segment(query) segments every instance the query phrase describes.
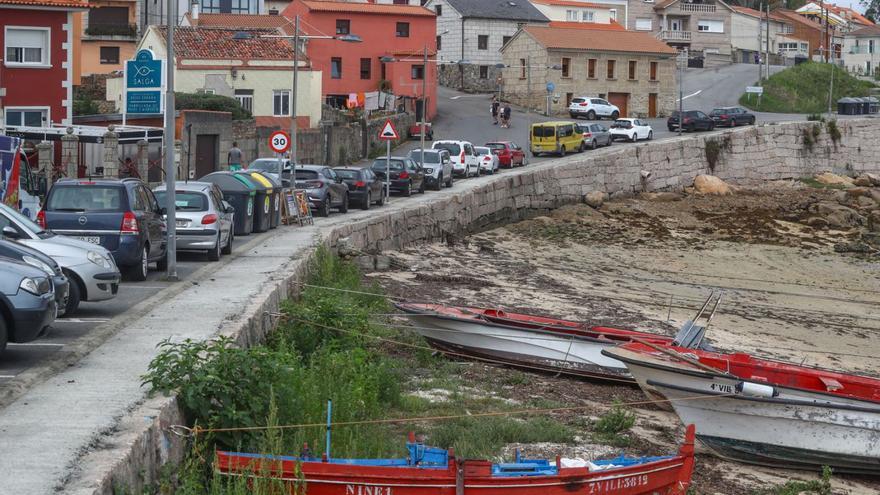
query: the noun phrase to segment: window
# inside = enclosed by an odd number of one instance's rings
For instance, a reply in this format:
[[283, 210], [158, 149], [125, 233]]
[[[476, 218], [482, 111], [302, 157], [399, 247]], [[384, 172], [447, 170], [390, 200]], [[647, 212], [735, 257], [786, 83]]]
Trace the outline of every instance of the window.
[[526, 79], [527, 75], [527, 63], [526, 59], [520, 59], [520, 66], [521, 70], [520, 79]]
[[346, 35], [350, 34], [350, 26], [351, 22], [347, 19], [336, 19], [336, 35]]
[[606, 78], [609, 79], [615, 79], [615, 60], [608, 60], [607, 63], [607, 71]]
[[651, 81], [657, 81], [657, 75], [658, 63], [656, 62], [650, 62], [650, 66], [649, 79]]
[[436, 5], [435, 8], [435, 12], [438, 17], [442, 16], [442, 5]]
[[582, 14], [582, 22], [593, 22], [594, 20], [594, 12], [592, 11], [583, 11]]
[[628, 78], [629, 80], [633, 80], [637, 79], [636, 74], [637, 76], [637, 61], [629, 61], [628, 68]]
[[93, 35], [125, 35], [132, 36], [136, 34], [129, 23], [129, 7], [103, 7], [89, 9], [88, 18], [88, 25], [86, 29], [86, 34]]
[[39, 28], [20, 28], [7, 26], [5, 32], [5, 65], [30, 65], [35, 66], [40, 65], [45, 66], [49, 65], [48, 50], [50, 33], [49, 29]]
[[488, 79], [488, 72], [489, 66], [485, 65], [481, 65], [480, 67], [479, 65], [479, 78], [482, 79]]
[[609, 15], [611, 20], [616, 20], [617, 18], [617, 9], [610, 9], [609, 11]]
[[698, 31], [702, 32], [715, 33], [724, 33], [724, 25], [723, 21], [719, 20], [699, 20], [697, 24], [698, 24]]
[[868, 53], [873, 54], [874, 52], [875, 44], [875, 40], [871, 39], [869, 40], [868, 41], [869, 45], [868, 46]]
[[363, 80], [367, 80], [371, 79], [371, 62], [372, 62], [370, 58], [360, 58], [360, 78]]
[[512, 36], [503, 36], [502, 39], [502, 46], [506, 45], [512, 38]]
[[18, 109], [11, 107], [6, 107], [5, 112], [6, 126], [13, 126], [44, 127], [48, 125], [48, 109]]
[[396, 37], [409, 37], [410, 29], [410, 24], [406, 22], [396, 22]]
[[120, 47], [105, 46], [100, 48], [100, 64], [119, 64], [119, 57]]
[[488, 35], [478, 35], [478, 49], [481, 50], [487, 50], [488, 48]]
[[331, 79], [342, 79], [342, 59], [338, 57], [332, 57], [331, 60]]
[[412, 65], [411, 70], [411, 78], [414, 80], [420, 80], [424, 79], [424, 65]]
[[441, 43], [442, 37], [438, 35], [437, 37], [436, 35], [436, 48], [438, 51], [442, 49], [441, 47]]
[[574, 10], [566, 10], [566, 21], [571, 22], [576, 22], [578, 19], [578, 11]]
[[273, 116], [290, 116], [290, 91], [286, 90], [275, 90], [273, 93]]
[[203, 94], [214, 95], [215, 93], [215, 89], [211, 88], [200, 88], [196, 90], [197, 95], [198, 94]]
[[239, 103], [241, 107], [249, 112], [253, 113], [253, 97], [254, 91], [251, 89], [236, 89], [234, 92], [234, 97]]
[[588, 76], [587, 77], [591, 79], [595, 79], [596, 77], [596, 71], [597, 59], [588, 59], [588, 63], [587, 72]]
[[564, 58], [566, 57], [562, 58], [562, 77], [565, 78], [571, 77], [570, 74], [570, 63], [571, 59], [569, 58]]
[[[256, 14], [257, 12], [251, 10], [250, 0], [231, 0], [231, 6], [229, 12], [235, 14]], [[221, 0], [221, 12], [226, 13], [224, 8], [223, 10], [223, 3]], [[256, 2], [254, 4], [256, 7]]]
[[653, 29], [652, 22], [652, 18], [636, 18], [635, 29], [637, 30], [650, 31]]

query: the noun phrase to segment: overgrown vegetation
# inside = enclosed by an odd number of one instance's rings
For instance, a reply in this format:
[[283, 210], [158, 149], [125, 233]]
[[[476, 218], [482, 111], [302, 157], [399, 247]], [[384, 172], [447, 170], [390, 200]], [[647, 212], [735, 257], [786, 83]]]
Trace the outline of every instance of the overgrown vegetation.
[[836, 147], [840, 140], [842, 136], [836, 120], [831, 120], [826, 123], [826, 129], [833, 143]]
[[812, 152], [816, 143], [818, 139], [821, 134], [821, 127], [817, 124], [813, 124], [810, 128], [805, 128], [802, 130], [803, 140], [803, 146], [808, 152]]
[[220, 95], [199, 93], [179, 93], [175, 92], [175, 110], [200, 110], [230, 112], [233, 120], [242, 120], [251, 118], [251, 113], [244, 109], [235, 98]]
[[820, 478], [815, 480], [805, 481], [799, 481], [791, 480], [782, 485], [769, 488], [758, 492], [754, 495], [832, 495], [831, 478], [832, 474], [832, 470], [829, 466], [824, 466]]
[[604, 414], [593, 424], [593, 438], [595, 442], [618, 447], [626, 447], [630, 445], [631, 439], [626, 434], [635, 424], [636, 417], [635, 413], [631, 412], [619, 405], [615, 405], [612, 409]]
[[807, 116], [807, 121], [812, 121], [825, 122], [825, 117], [822, 115], [817, 113], [813, 113]]
[[710, 173], [714, 173], [717, 165], [723, 153], [732, 151], [732, 143], [729, 135], [725, 134], [722, 138], [710, 138], [705, 141], [705, 153]]
[[776, 73], [763, 83], [763, 94], [760, 99], [744, 93], [739, 99], [740, 104], [756, 111], [787, 113], [814, 113], [819, 114], [827, 110], [829, 89], [832, 70], [834, 79], [832, 104], [836, 109], [836, 103], [839, 98], [868, 96], [871, 88], [876, 87], [871, 82], [861, 80], [848, 74], [845, 70], [826, 63], [806, 62]]

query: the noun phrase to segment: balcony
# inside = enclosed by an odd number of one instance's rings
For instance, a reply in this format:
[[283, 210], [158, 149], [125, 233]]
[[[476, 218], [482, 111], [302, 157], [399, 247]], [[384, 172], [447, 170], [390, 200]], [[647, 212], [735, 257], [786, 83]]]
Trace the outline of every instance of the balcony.
[[692, 13], [716, 13], [716, 6], [713, 4], [682, 3], [681, 3], [679, 3], [679, 11], [683, 12]]
[[873, 47], [869, 46], [852, 46], [847, 53], [850, 54], [873, 54], [874, 52]]
[[84, 39], [89, 40], [118, 41], [137, 41], [138, 32], [136, 24], [103, 24], [90, 23], [85, 29], [85, 34]]
[[670, 41], [674, 42], [679, 41], [690, 42], [692, 38], [692, 32], [686, 31], [662, 30], [659, 34], [659, 38], [663, 41], [669, 42]]

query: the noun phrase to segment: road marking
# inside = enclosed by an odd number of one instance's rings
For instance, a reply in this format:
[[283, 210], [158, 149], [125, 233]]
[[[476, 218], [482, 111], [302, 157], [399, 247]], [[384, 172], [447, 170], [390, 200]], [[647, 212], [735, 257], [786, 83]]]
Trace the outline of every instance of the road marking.
[[0, 375], [0, 379], [11, 379], [16, 377], [18, 375]]
[[120, 287], [121, 290], [124, 286], [125, 289], [148, 289], [159, 290], [164, 289], [170, 287], [170, 285], [168, 286], [152, 286], [132, 285], [125, 285]]
[[9, 343], [6, 345], [10, 346], [25, 347], [23, 346], [46, 347], [64, 347], [65, 344], [51, 343]]
[[[685, 96], [680, 99], [681, 100], [687, 99], [694, 96], [699, 95], [702, 91], [703, 90], [698, 90], [698, 91], [692, 94]], [[678, 98], [676, 101], [680, 101], [679, 100]]]
[[83, 323], [99, 323], [106, 322], [110, 320], [109, 318], [59, 318], [55, 320], [58, 322]]
[[456, 100], [462, 98], [470, 98], [479, 97], [486, 98], [486, 95], [479, 94], [475, 94], [473, 95], [461, 95], [450, 97], [450, 100]]

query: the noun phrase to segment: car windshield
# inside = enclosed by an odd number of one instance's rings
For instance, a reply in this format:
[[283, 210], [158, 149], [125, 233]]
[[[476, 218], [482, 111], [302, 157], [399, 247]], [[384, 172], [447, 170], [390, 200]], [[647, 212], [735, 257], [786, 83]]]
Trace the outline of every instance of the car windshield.
[[622, 128], [627, 129], [632, 128], [632, 122], [628, 120], [617, 120], [613, 123], [612, 127], [617, 128]]
[[532, 133], [534, 137], [555, 137], [555, 127], [551, 126], [534, 126], [532, 129]]
[[318, 172], [311, 170], [296, 170], [295, 175], [295, 180], [314, 180], [318, 178]]
[[582, 103], [586, 101], [584, 98], [574, 98], [570, 101], [573, 103]]
[[[208, 210], [208, 200], [207, 196], [199, 192], [187, 191], [176, 191], [175, 196], [175, 211], [190, 211], [199, 212]], [[154, 194], [160, 205], [166, 204], [166, 191], [155, 191]]]
[[490, 148], [486, 147], [475, 147], [474, 149], [477, 155], [480, 156], [492, 154]]
[[47, 211], [119, 211], [126, 207], [123, 200], [122, 187], [108, 186], [72, 185], [74, 186], [57, 186], [53, 189], [46, 207]]
[[731, 112], [731, 109], [717, 108], [718, 109], [713, 109], [710, 113], [710, 115], [721, 115], [726, 114]]
[[360, 180], [360, 172], [355, 170], [341, 169], [335, 169], [337, 175], [343, 179]]
[[274, 159], [257, 159], [251, 163], [247, 168], [251, 170], [265, 171], [273, 173], [277, 173], [279, 164], [278, 160]]
[[461, 147], [456, 143], [435, 143], [433, 147], [436, 149], [444, 149], [448, 151], [452, 155], [458, 156], [461, 152]]
[[504, 144], [498, 143], [486, 143], [488, 144], [486, 146], [490, 149], [494, 151], [503, 151], [507, 148]]
[[[378, 159], [373, 162], [371, 167], [373, 171], [382, 172], [384, 173], [386, 171], [386, 167], [387, 161], [383, 159]], [[397, 171], [404, 169], [404, 163], [402, 160], [398, 160], [392, 159], [390, 162], [390, 170]]]
[[[431, 151], [425, 150], [424, 154], [425, 164], [440, 163], [440, 153], [436, 151]], [[413, 150], [409, 152], [408, 157], [418, 163], [421, 163], [421, 156], [422, 152], [419, 150]]]
[[52, 233], [43, 229], [29, 218], [23, 215], [16, 210], [4, 204], [0, 203], [0, 213], [8, 217], [22, 225], [27, 230], [35, 234], [39, 237], [44, 239], [52, 236]]

